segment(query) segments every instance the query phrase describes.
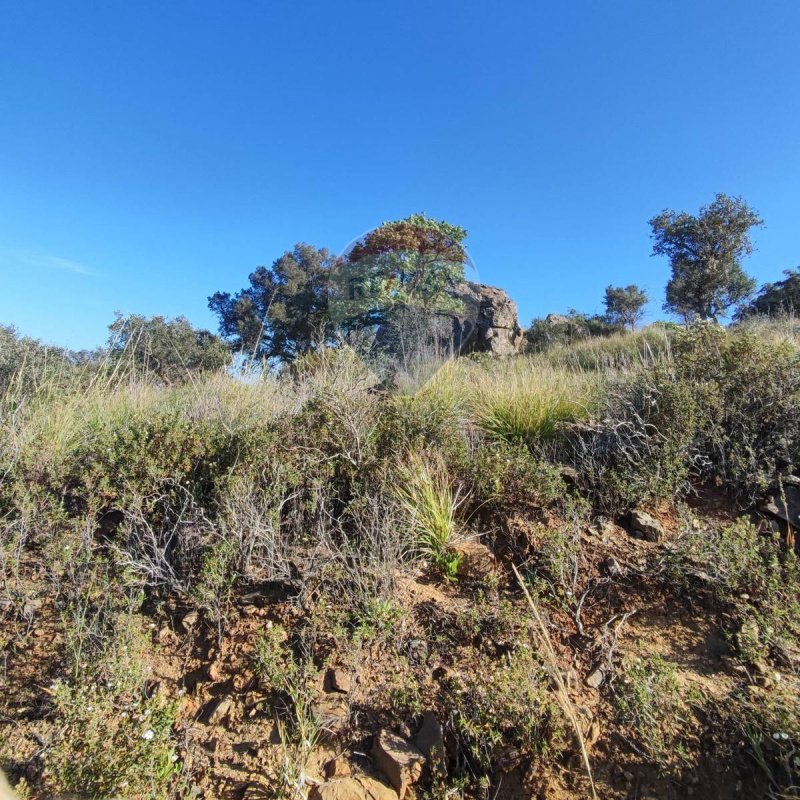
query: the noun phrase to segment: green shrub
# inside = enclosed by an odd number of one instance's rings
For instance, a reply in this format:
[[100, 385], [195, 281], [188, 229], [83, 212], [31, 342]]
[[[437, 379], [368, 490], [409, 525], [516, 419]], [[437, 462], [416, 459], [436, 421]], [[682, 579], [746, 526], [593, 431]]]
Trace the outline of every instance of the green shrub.
[[558, 467], [533, 454], [525, 444], [501, 442], [484, 442], [474, 455], [469, 468], [474, 503], [478, 508], [505, 513], [516, 511], [545, 509], [561, 499], [567, 494], [567, 487]]
[[686, 758], [685, 740], [687, 720], [691, 711], [689, 698], [685, 697], [678, 682], [674, 665], [657, 655], [644, 658], [629, 656], [624, 658], [615, 677], [614, 690], [614, 699], [621, 722], [629, 727], [636, 743], [659, 768], [666, 772], [685, 766]]
[[776, 539], [758, 534], [757, 528], [744, 517], [715, 531], [691, 531], [682, 536], [672, 557], [670, 575], [672, 580], [688, 589], [700, 586], [708, 591], [727, 613], [727, 629], [744, 661], [754, 662], [769, 654], [776, 655], [792, 651], [800, 641], [800, 601], [797, 596], [800, 585], [800, 565], [794, 552], [782, 553]]
[[590, 425], [575, 428], [570, 440], [574, 462], [582, 481], [600, 508], [617, 513], [644, 501], [670, 498], [683, 492], [691, 480], [717, 479], [748, 504], [780, 475], [791, 471], [800, 461], [800, 350], [787, 342], [777, 343], [749, 331], [727, 330], [714, 325], [700, 324], [673, 335], [672, 356], [648, 368], [642, 367], [613, 385], [607, 396], [602, 417]]
[[516, 750], [520, 759], [559, 750], [565, 741], [565, 724], [559, 708], [548, 690], [549, 680], [546, 669], [533, 650], [521, 649], [505, 656], [499, 666], [486, 657], [445, 683], [443, 702], [453, 721], [454, 731], [474, 773], [479, 775], [492, 772], [505, 751]]

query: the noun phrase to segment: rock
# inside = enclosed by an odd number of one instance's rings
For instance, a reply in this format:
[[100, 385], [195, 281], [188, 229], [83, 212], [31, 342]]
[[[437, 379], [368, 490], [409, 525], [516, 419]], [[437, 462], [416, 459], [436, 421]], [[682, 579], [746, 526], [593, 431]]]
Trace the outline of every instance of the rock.
[[665, 531], [663, 526], [657, 519], [643, 511], [637, 509], [630, 513], [630, 524], [634, 531], [642, 535], [647, 541], [656, 542], [660, 542], [664, 539]]
[[199, 615], [197, 611], [190, 611], [181, 619], [181, 624], [185, 632], [188, 633], [192, 631], [196, 626], [199, 619]]
[[450, 294], [463, 305], [463, 311], [455, 316], [453, 322], [453, 336], [457, 352], [462, 355], [474, 352], [487, 352], [497, 355], [510, 355], [519, 352], [523, 344], [523, 333], [518, 321], [517, 305], [501, 288], [466, 281], [458, 285]]
[[604, 674], [602, 670], [598, 668], [590, 673], [585, 680], [586, 685], [594, 689], [599, 689], [603, 682], [604, 678]]
[[320, 736], [323, 740], [335, 738], [345, 726], [349, 717], [349, 706], [345, 695], [338, 693], [330, 693], [317, 700], [313, 706], [315, 714], [320, 724]]
[[761, 504], [760, 509], [800, 530], [800, 486], [794, 482], [798, 479], [791, 480], [792, 476], [783, 481], [782, 492], [778, 491], [771, 495]]
[[433, 711], [426, 711], [423, 715], [423, 722], [414, 739], [414, 744], [423, 755], [432, 763], [443, 767], [445, 762], [445, 751], [443, 726]]
[[470, 538], [456, 544], [456, 550], [461, 556], [458, 572], [460, 576], [483, 581], [497, 573], [497, 565], [495, 556], [489, 547], [474, 538]]
[[324, 772], [326, 779], [330, 780], [334, 779], [347, 777], [351, 776], [352, 771], [350, 766], [346, 759], [342, 756], [337, 756], [327, 761], [324, 767]]
[[213, 682], [218, 682], [223, 679], [224, 675], [221, 662], [218, 660], [214, 660], [207, 665], [207, 672], [209, 679]]
[[602, 564], [604, 572], [610, 577], [619, 577], [623, 571], [617, 560], [613, 556], [609, 556]]
[[414, 348], [414, 341], [422, 336], [438, 342], [442, 350], [460, 355], [485, 352], [500, 356], [514, 354], [520, 351], [524, 342], [523, 333], [519, 323], [516, 303], [501, 288], [465, 281], [453, 287], [449, 294], [461, 306], [455, 312], [440, 312], [420, 329], [399, 327], [397, 323], [387, 323], [380, 326], [376, 333], [373, 347], [378, 351], [400, 354]]
[[220, 723], [228, 716], [233, 704], [233, 700], [228, 694], [209, 702], [204, 708], [200, 717], [202, 721], [209, 725], [215, 725]]
[[382, 730], [375, 737], [372, 750], [372, 754], [376, 765], [387, 777], [396, 790], [401, 800], [405, 797], [407, 789], [421, 777], [425, 757], [414, 745], [388, 730]]
[[390, 787], [372, 778], [365, 776], [361, 776], [357, 778], [348, 777], [332, 780], [313, 786], [308, 796], [309, 800], [397, 800], [397, 795]]
[[329, 670], [327, 677], [327, 685], [330, 691], [338, 692], [347, 694], [352, 690], [352, 679], [350, 673], [340, 668]]

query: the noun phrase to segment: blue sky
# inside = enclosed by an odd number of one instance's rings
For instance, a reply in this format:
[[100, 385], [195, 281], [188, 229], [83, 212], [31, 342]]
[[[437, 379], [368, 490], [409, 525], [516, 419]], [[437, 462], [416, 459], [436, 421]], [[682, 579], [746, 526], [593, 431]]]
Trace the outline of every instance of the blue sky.
[[481, 281], [504, 286], [519, 303], [521, 320], [571, 307], [600, 312], [605, 285], [636, 282], [651, 290], [653, 315], [659, 314], [669, 266], [650, 255], [648, 218], [666, 207], [695, 210], [718, 191], [743, 195], [768, 222], [756, 236], [758, 250], [745, 266], [761, 283], [800, 263], [800, 4], [795, 0], [744, 0], [460, 2], [303, 2], [46, 2], [2, 4], [0, 52], [0, 320], [44, 340], [79, 348], [102, 344], [114, 311], [186, 316], [198, 325], [216, 328], [205, 299], [216, 290], [237, 290], [255, 266], [269, 263], [299, 240], [337, 250], [380, 221], [422, 211], [464, 226]]

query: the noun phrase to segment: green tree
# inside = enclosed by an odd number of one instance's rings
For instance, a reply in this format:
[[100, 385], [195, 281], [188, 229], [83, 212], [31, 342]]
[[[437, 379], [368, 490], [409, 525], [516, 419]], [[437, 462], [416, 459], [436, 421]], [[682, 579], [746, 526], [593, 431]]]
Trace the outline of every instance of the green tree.
[[151, 375], [166, 383], [180, 383], [193, 373], [221, 368], [230, 361], [230, 353], [224, 342], [209, 331], [195, 328], [182, 316], [171, 319], [160, 316], [146, 317], [139, 315], [124, 316], [118, 313], [114, 322], [109, 326], [108, 355], [112, 363]]
[[800, 313], [800, 267], [784, 271], [785, 279], [776, 282], [763, 285], [757, 296], [748, 304], [740, 309], [736, 315], [737, 319], [758, 315], [766, 316], [784, 313]]
[[637, 323], [644, 317], [644, 309], [648, 301], [647, 292], [635, 285], [629, 285], [625, 287], [616, 287], [609, 285], [605, 291], [604, 303], [607, 317], [611, 323], [630, 327], [631, 330], [635, 330]]
[[26, 392], [33, 389], [36, 385], [62, 378], [69, 369], [77, 360], [76, 355], [65, 349], [44, 345], [38, 340], [21, 336], [13, 326], [0, 324], [0, 398], [10, 387]]
[[399, 315], [411, 311], [432, 315], [458, 311], [459, 305], [450, 292], [464, 277], [467, 254], [463, 243], [467, 235], [466, 229], [416, 213], [400, 221], [386, 222], [363, 237], [351, 248], [337, 274], [335, 315], [338, 323], [347, 329], [362, 328], [389, 323]]
[[724, 315], [731, 306], [744, 300], [755, 288], [755, 282], [742, 270], [741, 259], [753, 252], [750, 229], [763, 226], [760, 216], [740, 198], [733, 198], [718, 193], [710, 205], [701, 207], [698, 215], [667, 210], [649, 220], [652, 231], [653, 255], [664, 255], [669, 258], [672, 274], [666, 288], [665, 310], [682, 316], [688, 321], [698, 318], [715, 320]]
[[219, 316], [219, 332], [237, 349], [250, 356], [273, 360], [286, 361], [314, 350], [319, 343], [329, 341], [334, 332], [329, 315], [329, 293], [331, 276], [339, 261], [325, 249], [318, 249], [308, 244], [300, 243], [276, 260], [270, 268], [261, 265], [249, 277], [249, 286], [234, 295], [219, 291], [209, 298], [209, 308]]

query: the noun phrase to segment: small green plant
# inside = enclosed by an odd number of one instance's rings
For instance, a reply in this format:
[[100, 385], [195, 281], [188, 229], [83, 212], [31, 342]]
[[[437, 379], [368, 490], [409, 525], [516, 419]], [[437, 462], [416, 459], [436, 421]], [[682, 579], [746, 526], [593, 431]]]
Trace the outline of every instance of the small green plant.
[[458, 513], [468, 498], [460, 485], [454, 485], [442, 460], [434, 454], [426, 458], [412, 451], [398, 469], [398, 483], [394, 492], [403, 510], [420, 554], [431, 560], [447, 579], [454, 580], [462, 557], [454, 548], [463, 536]]
[[515, 748], [523, 758], [558, 750], [565, 740], [564, 718], [555, 700], [550, 694], [548, 673], [543, 663], [533, 649], [523, 648], [503, 656], [500, 665], [485, 656], [468, 671], [445, 685], [445, 701], [451, 712], [460, 744], [465, 750], [474, 769], [480, 773], [488, 773], [495, 767], [505, 748]]
[[688, 700], [683, 694], [676, 675], [675, 666], [657, 654], [646, 658], [625, 656], [614, 679], [615, 702], [621, 721], [628, 726], [637, 747], [644, 751], [653, 762], [666, 771], [673, 767], [683, 766], [682, 756], [685, 752], [682, 739], [690, 710]]
[[95, 798], [115, 797], [126, 798], [166, 798], [173, 780], [180, 768], [173, 735], [177, 705], [158, 698], [123, 697], [95, 683], [83, 682], [79, 685], [57, 684], [54, 693], [55, 707], [61, 721], [63, 734], [48, 755], [48, 767], [55, 785], [59, 790], [74, 791]]

